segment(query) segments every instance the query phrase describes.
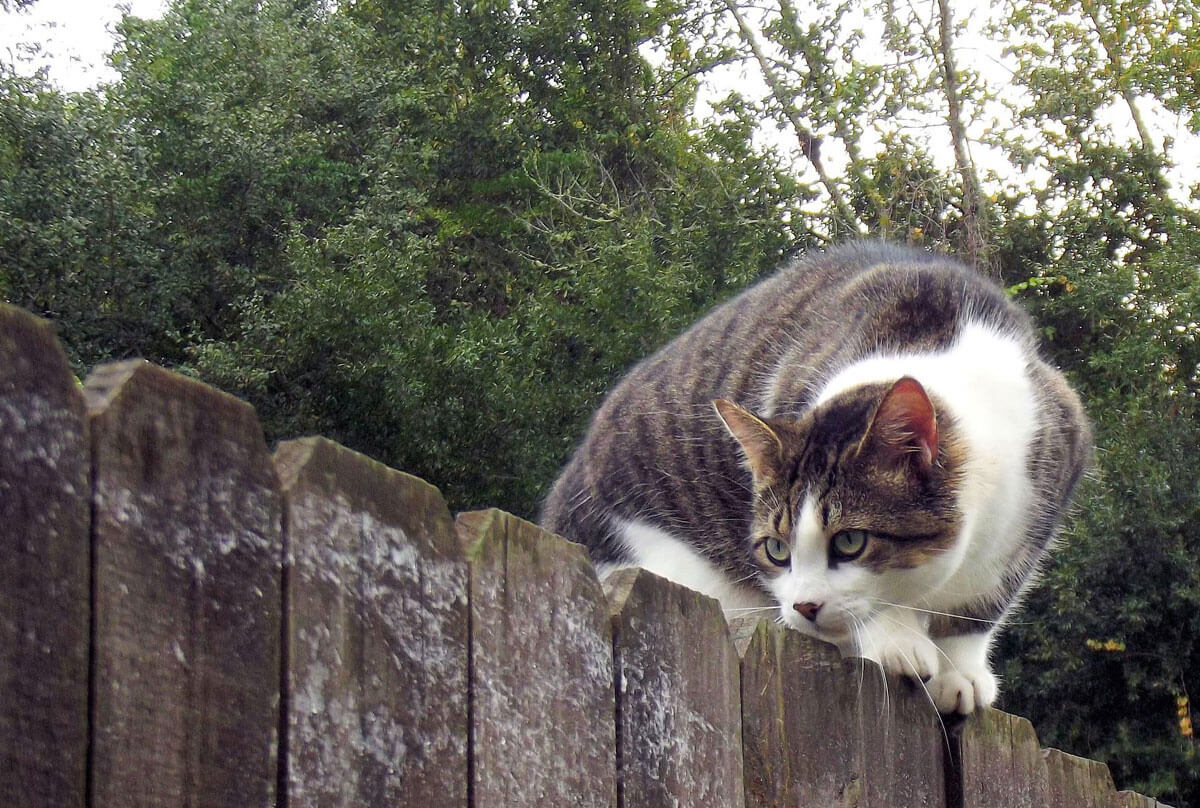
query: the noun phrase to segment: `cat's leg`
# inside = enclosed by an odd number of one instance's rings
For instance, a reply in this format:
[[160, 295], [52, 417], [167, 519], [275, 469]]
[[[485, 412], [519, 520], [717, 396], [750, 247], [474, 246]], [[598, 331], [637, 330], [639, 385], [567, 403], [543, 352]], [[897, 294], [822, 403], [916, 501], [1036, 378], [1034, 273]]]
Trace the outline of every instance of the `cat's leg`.
[[857, 632], [857, 652], [859, 656], [877, 662], [886, 672], [924, 681], [935, 677], [940, 669], [940, 651], [928, 634], [928, 620], [921, 613], [906, 609], [886, 608], [878, 613]]
[[939, 712], [969, 714], [975, 710], [990, 706], [996, 699], [998, 692], [997, 680], [990, 668], [988, 657], [993, 631], [977, 631], [961, 634], [937, 637], [934, 641], [943, 657], [942, 670], [928, 682], [928, 689]]

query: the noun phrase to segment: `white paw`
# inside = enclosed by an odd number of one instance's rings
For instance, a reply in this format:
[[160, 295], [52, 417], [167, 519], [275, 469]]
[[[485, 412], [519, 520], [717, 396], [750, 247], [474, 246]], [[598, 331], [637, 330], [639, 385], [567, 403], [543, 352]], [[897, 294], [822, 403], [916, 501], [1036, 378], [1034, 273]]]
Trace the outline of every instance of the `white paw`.
[[879, 657], [879, 662], [886, 672], [924, 681], [936, 676], [939, 670], [939, 652], [937, 646], [927, 637], [915, 633], [907, 636], [888, 638], [882, 647]]
[[968, 714], [991, 705], [996, 700], [998, 690], [996, 677], [988, 670], [985, 668], [973, 670], [948, 670], [933, 677], [927, 684], [927, 689], [939, 712], [946, 714], [953, 713]]

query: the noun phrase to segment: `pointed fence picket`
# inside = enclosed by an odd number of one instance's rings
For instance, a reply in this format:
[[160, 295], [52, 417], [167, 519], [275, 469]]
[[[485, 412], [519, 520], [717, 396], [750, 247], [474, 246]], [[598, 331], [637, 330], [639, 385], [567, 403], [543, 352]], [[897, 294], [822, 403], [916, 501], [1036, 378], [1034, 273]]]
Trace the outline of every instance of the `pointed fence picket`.
[[282, 443], [274, 454], [285, 501], [284, 674], [285, 756], [283, 778], [288, 806], [356, 806], [371, 805], [460, 808], [467, 805], [467, 572], [448, 509], [437, 490], [417, 478], [390, 469], [325, 439], [310, 438]]
[[142, 362], [126, 362], [98, 369], [84, 384], [92, 443], [92, 613], [91, 798], [92, 806], [267, 805], [274, 801], [276, 784], [282, 550], [280, 488], [255, 415], [247, 404], [195, 381]]
[[84, 401], [49, 323], [0, 303], [0, 701], [0, 805], [81, 805], [85, 797], [88, 732], [88, 689], [90, 537], [90, 459]]
[[920, 690], [770, 621], [725, 621], [717, 602], [643, 571], [619, 571], [601, 587], [582, 548], [498, 510], [451, 516], [436, 488], [319, 437], [285, 442], [270, 456], [251, 407], [198, 382], [139, 361], [103, 366], [80, 389], [48, 324], [17, 309], [0, 306], [0, 805], [52, 808], [79, 806], [542, 806], [758, 808], [762, 806], [1154, 808], [1155, 800], [1115, 789], [1106, 765], [1041, 748], [1028, 721], [991, 710], [944, 725]]

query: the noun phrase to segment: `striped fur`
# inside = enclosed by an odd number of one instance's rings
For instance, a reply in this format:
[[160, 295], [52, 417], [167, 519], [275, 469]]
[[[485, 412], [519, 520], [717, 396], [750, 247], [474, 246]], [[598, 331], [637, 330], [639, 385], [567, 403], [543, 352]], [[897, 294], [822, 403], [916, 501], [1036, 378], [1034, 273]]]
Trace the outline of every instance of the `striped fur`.
[[[918, 620], [917, 632], [947, 638], [989, 632], [1019, 595], [1052, 537], [1090, 451], [1090, 433], [1079, 401], [1060, 373], [1038, 358], [1032, 327], [1026, 315], [983, 277], [946, 257], [877, 243], [859, 243], [819, 253], [794, 263], [718, 307], [663, 349], [634, 367], [601, 404], [586, 435], [544, 504], [542, 525], [587, 547], [601, 571], [639, 564], [720, 598], [726, 606], [778, 602], [785, 623], [836, 641], [836, 634], [796, 615], [806, 594], [791, 591], [821, 570], [815, 589], [837, 590], [839, 577], [863, 579], [907, 604], [957, 616]], [[937, 452], [917, 474], [915, 461], [889, 459], [883, 425], [872, 425], [887, 394], [903, 375], [924, 384], [937, 418]], [[751, 474], [747, 449], [731, 436], [712, 405], [717, 398], [734, 402], [769, 426], [782, 451], [777, 475]], [[860, 558], [839, 562], [827, 553], [832, 535], [851, 528], [875, 536]], [[766, 537], [777, 537], [796, 553], [787, 569], [763, 556]], [[814, 552], [802, 565], [801, 510], [807, 506]]]

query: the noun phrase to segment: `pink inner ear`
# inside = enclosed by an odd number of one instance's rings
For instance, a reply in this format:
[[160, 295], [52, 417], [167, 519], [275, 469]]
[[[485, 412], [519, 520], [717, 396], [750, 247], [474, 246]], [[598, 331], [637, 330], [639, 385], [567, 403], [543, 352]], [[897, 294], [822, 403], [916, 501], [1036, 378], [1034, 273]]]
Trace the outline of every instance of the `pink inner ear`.
[[751, 472], [757, 482], [773, 479], [779, 474], [782, 457], [782, 445], [779, 437], [770, 426], [748, 411], [728, 400], [718, 399], [713, 401], [714, 407], [729, 431], [742, 447], [745, 465]]
[[922, 466], [929, 468], [937, 454], [938, 437], [935, 411], [923, 387], [912, 377], [904, 377], [895, 383], [880, 405], [875, 421], [876, 428], [881, 429], [881, 434], [891, 443], [905, 445], [918, 450]]

